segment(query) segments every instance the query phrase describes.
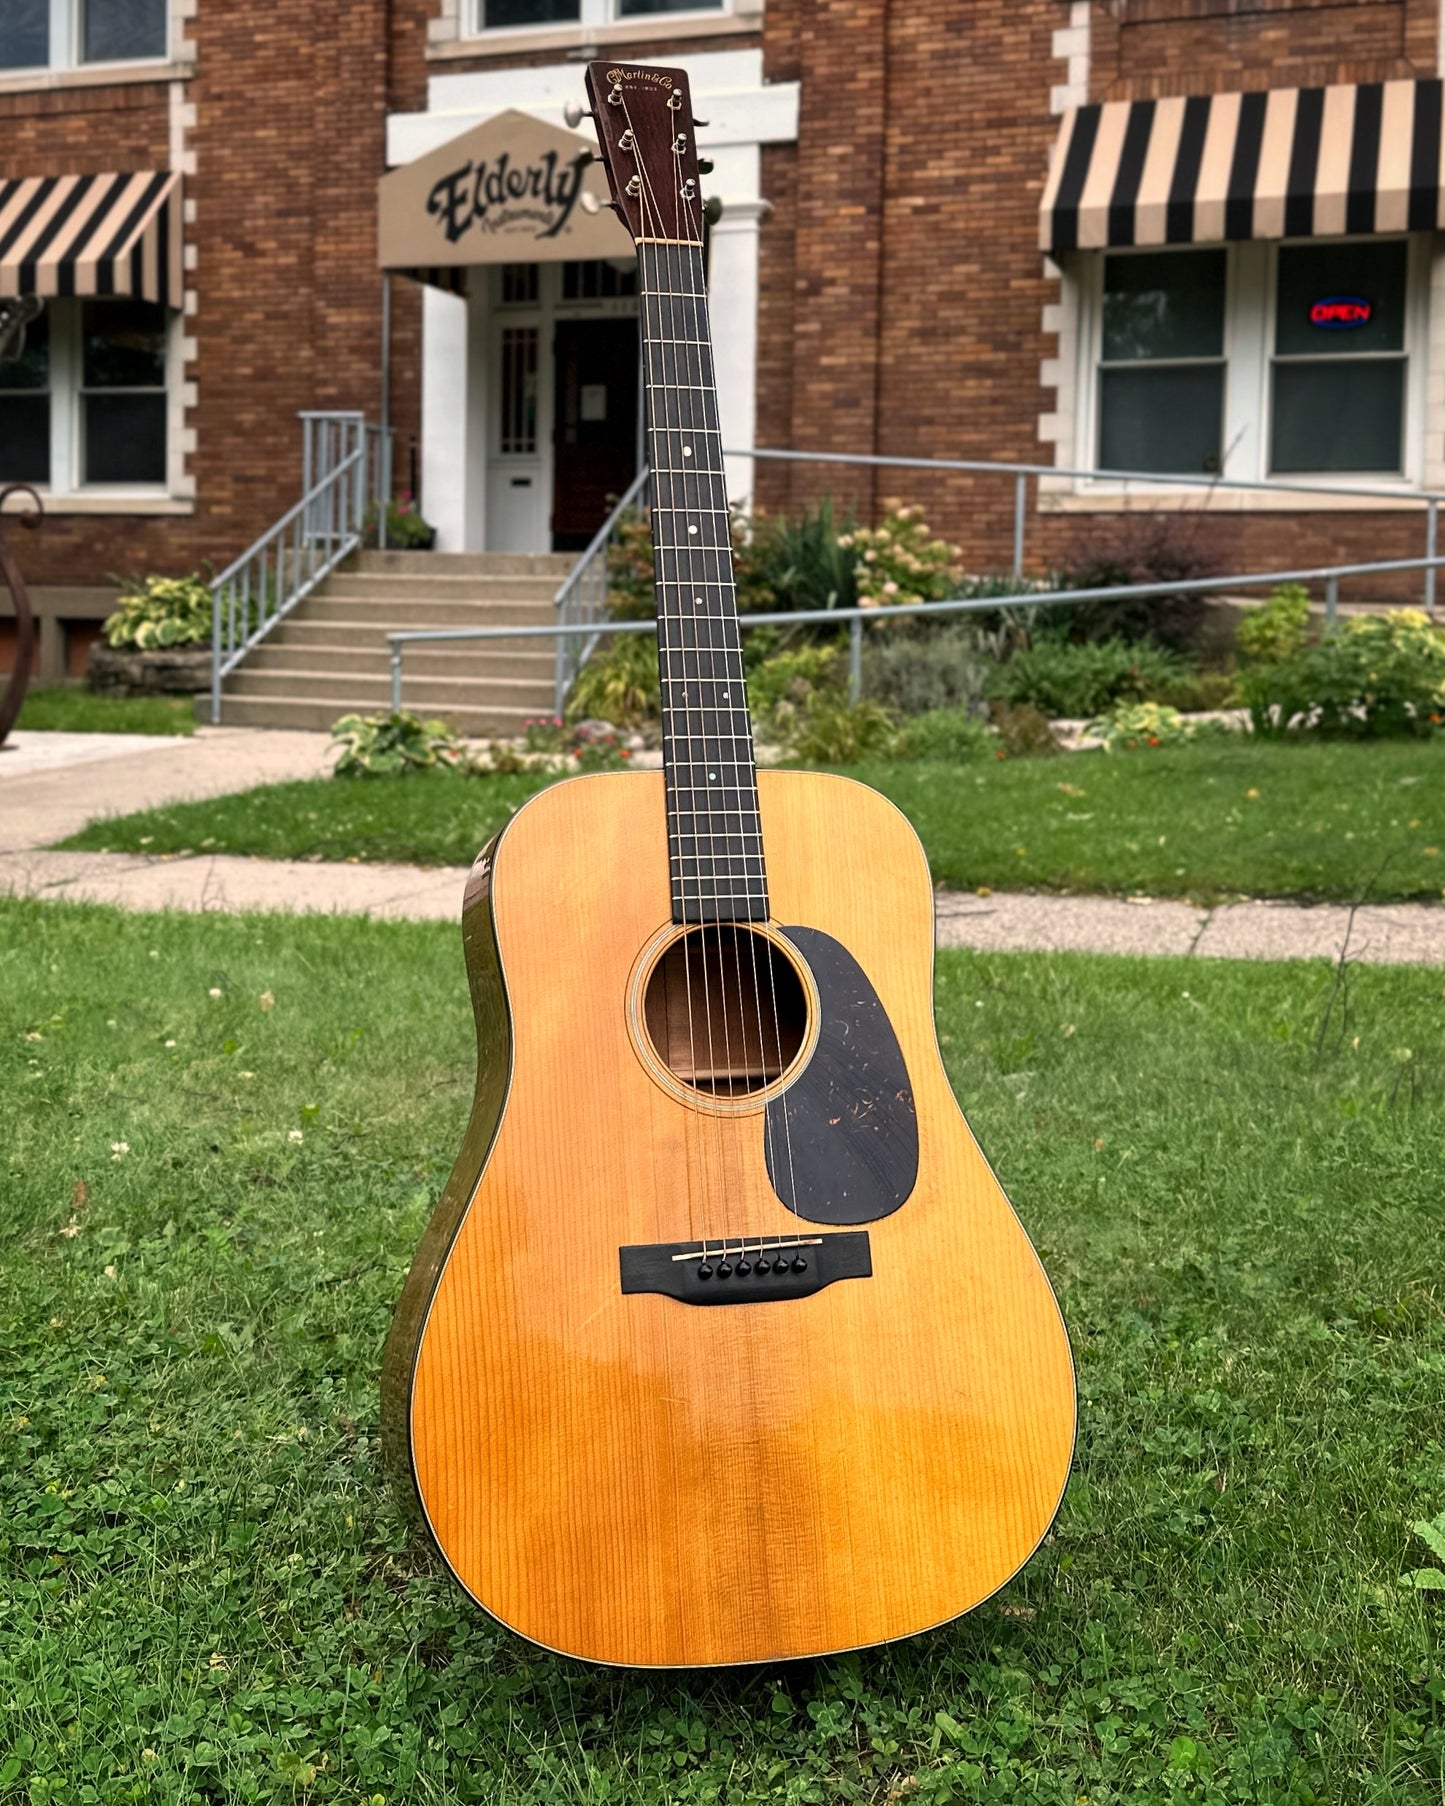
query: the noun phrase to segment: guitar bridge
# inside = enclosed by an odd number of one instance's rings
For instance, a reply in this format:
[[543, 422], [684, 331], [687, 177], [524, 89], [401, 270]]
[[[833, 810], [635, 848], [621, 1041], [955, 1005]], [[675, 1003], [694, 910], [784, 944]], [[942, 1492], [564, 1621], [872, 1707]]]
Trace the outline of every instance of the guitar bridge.
[[868, 1232], [843, 1232], [829, 1235], [763, 1238], [726, 1238], [704, 1241], [622, 1246], [619, 1251], [622, 1293], [657, 1293], [691, 1305], [751, 1304], [805, 1298], [840, 1280], [872, 1277], [871, 1253]]

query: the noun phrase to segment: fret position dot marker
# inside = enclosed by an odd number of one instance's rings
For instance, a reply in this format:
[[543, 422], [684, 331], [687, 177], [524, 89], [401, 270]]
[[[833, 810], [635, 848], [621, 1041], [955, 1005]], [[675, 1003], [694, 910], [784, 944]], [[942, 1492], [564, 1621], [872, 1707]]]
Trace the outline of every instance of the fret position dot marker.
[[689, 445], [682, 448], [682, 455], [686, 458], [690, 458], [693, 454], [692, 449]]
[[690, 524], [688, 527], [689, 534], [696, 535], [698, 531], [698, 527], [694, 524]]

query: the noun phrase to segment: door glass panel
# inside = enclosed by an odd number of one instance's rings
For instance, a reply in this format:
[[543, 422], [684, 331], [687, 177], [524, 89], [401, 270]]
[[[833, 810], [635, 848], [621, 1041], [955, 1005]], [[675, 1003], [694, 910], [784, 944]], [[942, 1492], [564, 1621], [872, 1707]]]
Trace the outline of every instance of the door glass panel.
[[1407, 244], [1403, 241], [1369, 243], [1319, 244], [1282, 247], [1278, 255], [1276, 352], [1281, 355], [1306, 355], [1317, 358], [1403, 350], [1405, 340]]
[[168, 0], [85, 0], [82, 12], [82, 60], [87, 63], [164, 57], [167, 52]]
[[1353, 362], [1290, 360], [1274, 367], [1271, 469], [1275, 474], [1341, 472], [1399, 473], [1402, 467], [1402, 438], [1405, 359], [1376, 359]]
[[1224, 372], [1222, 364], [1157, 368], [1109, 369], [1101, 372], [1099, 467], [1104, 470], [1215, 474], [1220, 467]]
[[538, 303], [540, 267], [537, 263], [503, 264], [501, 274], [501, 305], [529, 305]]
[[0, 69], [15, 69], [47, 66], [49, 62], [49, 0], [0, 0]]
[[579, 21], [580, 17], [580, 0], [484, 0], [483, 25], [487, 30], [525, 27]]
[[1106, 258], [1103, 307], [1103, 362], [1151, 359], [1211, 358], [1222, 355], [1227, 254], [1222, 251], [1148, 254]]
[[21, 357], [0, 362], [0, 481], [21, 481], [49, 484], [51, 476], [49, 373], [49, 314], [45, 312], [27, 325]]
[[501, 335], [501, 424], [499, 449], [502, 454], [527, 455], [537, 451], [537, 366], [539, 331], [536, 327], [505, 328]]

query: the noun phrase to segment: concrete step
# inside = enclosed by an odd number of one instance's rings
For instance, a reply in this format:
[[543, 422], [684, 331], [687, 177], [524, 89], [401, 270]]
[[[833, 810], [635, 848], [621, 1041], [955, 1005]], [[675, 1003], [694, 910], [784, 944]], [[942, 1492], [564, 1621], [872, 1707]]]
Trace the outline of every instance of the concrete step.
[[[338, 711], [389, 708], [391, 693], [389, 672], [374, 675], [337, 674], [325, 669], [270, 671], [254, 670], [248, 662], [226, 681], [225, 696], [237, 699], [277, 699], [304, 696], [314, 700], [333, 699]], [[536, 678], [516, 679], [494, 676], [426, 675], [407, 673], [404, 688], [405, 705], [416, 712], [433, 713], [450, 706], [478, 708], [496, 705], [514, 708], [530, 715], [550, 712], [554, 693], [550, 682]]]
[[398, 608], [409, 609], [431, 599], [450, 601], [474, 599], [480, 603], [519, 601], [552, 605], [559, 585], [549, 577], [521, 576], [421, 576], [404, 578], [364, 573], [333, 573], [318, 591], [319, 595], [381, 599]]
[[[272, 631], [251, 658], [272, 647], [314, 646], [320, 654], [356, 650], [377, 651], [387, 656], [387, 632], [410, 630], [414, 624], [334, 622], [326, 619], [314, 620], [299, 613]], [[553, 642], [547, 638], [526, 636], [481, 642], [457, 641], [440, 642], [439, 649], [452, 656], [523, 657], [550, 660], [553, 656]], [[486, 622], [462, 622], [462, 626], [497, 624]], [[407, 652], [408, 658], [420, 653]]]
[[544, 576], [558, 582], [573, 569], [577, 560], [574, 554], [433, 553], [372, 550], [359, 553], [343, 567], [345, 571], [410, 576], [474, 576], [529, 575]]
[[[325, 670], [336, 674], [389, 675], [390, 665], [388, 647], [379, 634], [371, 634], [364, 645], [339, 645], [317, 634], [276, 643], [269, 639], [247, 657], [241, 670], [273, 672]], [[429, 651], [425, 645], [409, 647], [404, 654], [404, 670], [409, 674], [479, 676], [489, 674], [551, 683], [555, 658], [550, 650], [538, 652], [509, 650], [505, 641], [488, 645], [484, 651], [470, 645], [445, 643]]]
[[384, 631], [456, 626], [551, 625], [556, 619], [551, 602], [531, 602], [422, 601], [414, 604], [343, 597], [334, 598], [320, 592], [301, 605], [289, 619], [294, 621], [339, 623], [360, 627], [377, 627]]
[[[223, 725], [329, 731], [339, 717], [354, 710], [329, 699], [299, 695], [280, 698], [237, 697], [227, 694], [222, 702]], [[548, 708], [497, 706], [470, 708], [447, 707], [434, 711], [464, 737], [515, 737], [521, 734], [523, 721], [550, 710], [550, 696]]]

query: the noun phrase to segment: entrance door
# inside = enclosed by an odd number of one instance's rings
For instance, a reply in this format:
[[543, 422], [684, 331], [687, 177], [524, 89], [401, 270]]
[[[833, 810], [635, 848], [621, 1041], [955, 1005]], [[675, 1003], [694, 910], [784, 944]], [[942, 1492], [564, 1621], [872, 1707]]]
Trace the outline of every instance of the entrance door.
[[552, 544], [555, 551], [584, 550], [637, 472], [639, 342], [636, 318], [558, 320], [555, 329], [555, 392]]

